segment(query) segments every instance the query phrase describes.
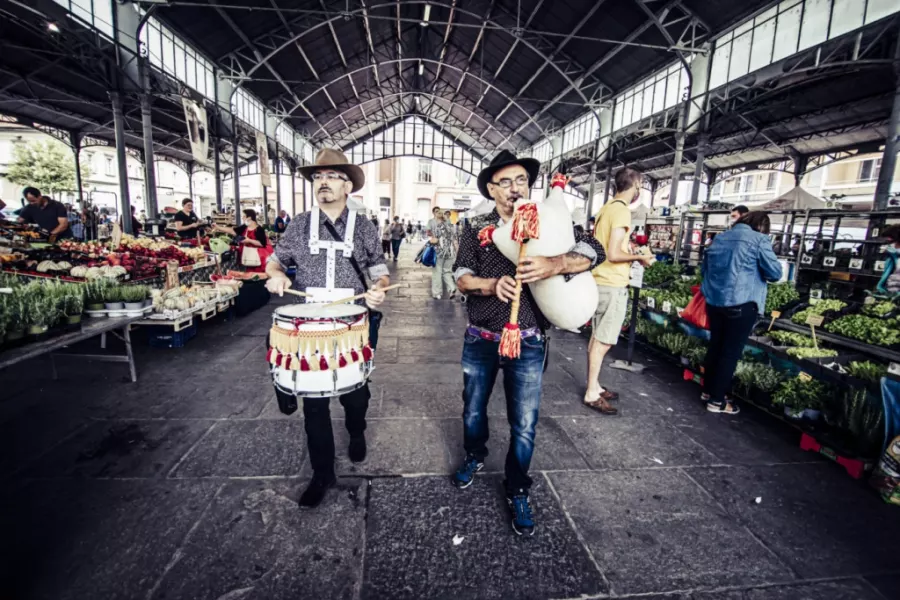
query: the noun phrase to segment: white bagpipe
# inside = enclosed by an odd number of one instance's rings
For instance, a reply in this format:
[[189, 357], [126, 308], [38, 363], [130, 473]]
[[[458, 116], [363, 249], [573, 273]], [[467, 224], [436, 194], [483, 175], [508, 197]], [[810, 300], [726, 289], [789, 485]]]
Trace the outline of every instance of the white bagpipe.
[[[539, 308], [551, 324], [562, 329], [571, 329], [580, 327], [590, 320], [596, 310], [599, 300], [598, 289], [589, 270], [567, 278], [561, 274], [528, 285]], [[550, 194], [540, 203], [520, 202], [515, 206], [517, 211], [522, 209], [522, 205], [533, 204], [536, 208], [539, 221], [539, 236], [528, 239], [525, 245], [525, 256], [538, 256], [545, 257], [562, 255], [570, 251], [575, 245], [572, 217], [562, 195], [566, 180], [565, 176], [558, 174], [553, 177]], [[520, 248], [522, 244], [517, 241], [513, 230], [516, 219], [512, 219], [492, 231], [491, 240], [505, 257], [516, 264], [520, 261]]]

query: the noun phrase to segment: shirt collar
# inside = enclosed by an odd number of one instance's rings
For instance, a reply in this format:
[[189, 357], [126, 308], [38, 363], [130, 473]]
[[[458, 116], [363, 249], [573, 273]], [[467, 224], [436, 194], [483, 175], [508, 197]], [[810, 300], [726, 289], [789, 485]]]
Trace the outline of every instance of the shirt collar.
[[[332, 223], [336, 225], [339, 223], [346, 223], [348, 216], [349, 212], [349, 208], [345, 206], [344, 210], [342, 212], [339, 217]], [[319, 211], [320, 223], [324, 223], [328, 216], [320, 207]]]

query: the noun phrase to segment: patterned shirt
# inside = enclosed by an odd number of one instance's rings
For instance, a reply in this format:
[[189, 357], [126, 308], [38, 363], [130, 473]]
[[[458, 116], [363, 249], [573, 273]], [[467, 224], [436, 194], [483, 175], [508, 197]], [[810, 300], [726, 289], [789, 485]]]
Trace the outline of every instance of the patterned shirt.
[[431, 229], [433, 237], [437, 238], [438, 242], [436, 249], [437, 256], [441, 258], [453, 258], [455, 254], [455, 245], [457, 241], [457, 237], [455, 228], [453, 224], [446, 220], [442, 222], [437, 222], [435, 226]]
[[[499, 278], [504, 276], [515, 277], [517, 266], [503, 255], [495, 245], [491, 244], [481, 247], [478, 240], [478, 234], [485, 226], [502, 224], [499, 214], [495, 208], [490, 214], [476, 217], [469, 220], [460, 237], [459, 254], [453, 268], [456, 281], [467, 274], [482, 278]], [[481, 296], [472, 294], [467, 297], [466, 306], [470, 324], [499, 334], [509, 321], [512, 305], [503, 302], [495, 296]], [[575, 245], [568, 251], [587, 257], [591, 262], [588, 269], [592, 269], [606, 259], [602, 245], [589, 235], [575, 231]], [[538, 324], [537, 313], [524, 289], [521, 296], [518, 322], [522, 330], [538, 326], [545, 330], [549, 328], [549, 322], [544, 318]]]
[[[326, 283], [327, 254], [325, 249], [320, 249], [319, 254], [311, 255], [309, 247], [310, 212], [299, 214], [291, 221], [269, 260], [276, 262], [285, 269], [295, 264], [297, 272], [292, 288], [302, 290], [308, 287], [325, 287]], [[354, 224], [353, 255], [361, 269], [373, 281], [390, 274], [383, 255], [379, 231], [370, 220], [358, 212]], [[334, 284], [336, 288], [353, 288], [357, 294], [366, 291], [348, 258], [344, 258], [342, 250], [336, 250], [335, 259], [335, 279]], [[346, 207], [333, 226], [342, 237], [345, 236], [349, 211]], [[325, 241], [333, 239], [324, 224], [328, 216], [320, 209], [319, 214], [319, 239]]]

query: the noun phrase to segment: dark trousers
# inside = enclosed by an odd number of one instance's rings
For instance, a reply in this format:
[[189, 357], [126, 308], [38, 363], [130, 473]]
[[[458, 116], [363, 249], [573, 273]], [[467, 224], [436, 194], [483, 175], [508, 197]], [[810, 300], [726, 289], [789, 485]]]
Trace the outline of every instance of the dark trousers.
[[396, 240], [391, 239], [391, 242], [393, 253], [394, 258], [397, 259], [399, 255], [400, 248], [402, 243], [402, 239]]
[[757, 304], [753, 302], [744, 304], [730, 307], [719, 307], [707, 305], [707, 313], [710, 329], [711, 337], [706, 356], [704, 378], [704, 392], [710, 395], [710, 402], [722, 403], [731, 383], [738, 360], [740, 359], [748, 338], [758, 318]]
[[466, 333], [462, 359], [464, 378], [463, 401], [464, 448], [467, 454], [482, 460], [488, 455], [487, 443], [489, 436], [487, 406], [498, 372], [502, 369], [508, 421], [510, 428], [510, 442], [505, 463], [506, 487], [509, 494], [521, 489], [529, 489], [533, 481], [528, 474], [534, 448], [535, 431], [539, 414], [545, 345], [544, 341], [535, 338], [523, 339], [521, 343], [521, 356], [517, 359], [508, 359], [498, 355], [499, 343], [482, 339]]
[[[327, 476], [334, 475], [335, 446], [330, 411], [330, 398], [303, 398], [303, 408], [308, 449], [311, 466], [316, 474]], [[345, 424], [351, 438], [362, 436], [366, 428], [365, 418], [371, 395], [367, 384], [353, 392], [340, 396], [340, 402], [345, 411]]]
[[391, 251], [391, 241], [389, 240], [382, 240], [382, 252], [386, 255], [390, 255]]

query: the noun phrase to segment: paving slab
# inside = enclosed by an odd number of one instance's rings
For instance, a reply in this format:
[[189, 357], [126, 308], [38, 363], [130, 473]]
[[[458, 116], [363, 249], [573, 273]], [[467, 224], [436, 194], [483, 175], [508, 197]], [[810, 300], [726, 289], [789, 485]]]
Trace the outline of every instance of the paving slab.
[[753, 589], [723, 592], [696, 593], [691, 596], [691, 600], [884, 600], [880, 595], [864, 582], [860, 580], [847, 580], [845, 581], [821, 582], [805, 584], [768, 586]]
[[213, 422], [194, 420], [167, 420], [163, 421], [101, 421], [91, 423], [77, 434], [59, 445], [25, 471], [24, 477], [54, 477], [71, 476], [78, 477], [145, 478], [164, 477], [176, 463], [212, 426]]
[[[744, 524], [765, 544], [803, 578], [833, 577], [898, 570], [895, 551], [900, 545], [900, 525], [895, 508], [885, 504], [833, 463], [707, 468], [691, 468], [685, 470], [739, 521]], [[756, 497], [762, 498], [758, 505], [753, 501]]]
[[[340, 476], [373, 476], [417, 474], [449, 474], [451, 467], [450, 450], [439, 421], [428, 419], [379, 419], [369, 421], [366, 429], [367, 457], [363, 463], [352, 463], [347, 456], [349, 436], [342, 418], [332, 420], [335, 442], [335, 471]], [[303, 466], [303, 475], [311, 475], [312, 471], [308, 461]], [[341, 414], [332, 410], [333, 415]]]
[[0, 425], [0, 475], [8, 474], [26, 466], [34, 459], [40, 456], [68, 437], [83, 429], [86, 423], [78, 407], [64, 406], [64, 400], [60, 398], [63, 403], [49, 406], [34, 404], [30, 404], [22, 411]]
[[876, 589], [887, 599], [891, 599], [900, 598], [900, 573], [893, 575], [876, 575], [867, 577], [866, 580], [870, 585]]
[[299, 474], [306, 451], [305, 435], [302, 420], [246, 420], [219, 421], [186, 455], [170, 475], [178, 478], [193, 477], [210, 477], [289, 476]]
[[[538, 422], [535, 435], [535, 447], [530, 469], [532, 477], [536, 477], [537, 472], [543, 470], [588, 469], [589, 467], [584, 457], [564, 430], [555, 419], [541, 417]], [[485, 469], [490, 472], [503, 472], [510, 439], [509, 425], [505, 417], [492, 417], [488, 423], [489, 429], [488, 456], [485, 460]], [[442, 419], [442, 423], [450, 449], [454, 471], [465, 456], [463, 445], [463, 424], [461, 419]]]
[[592, 468], [627, 468], [670, 467], [688, 465], [713, 465], [716, 457], [673, 426], [666, 417], [645, 417], [638, 419], [611, 417], [595, 413], [582, 418], [559, 418], [558, 422], [588, 461]]
[[26, 598], [36, 600], [132, 600], [146, 597], [185, 538], [211, 501], [219, 484], [199, 481], [183, 482], [153, 480], [105, 481], [82, 479], [74, 480], [34, 481], [4, 498], [0, 518], [4, 533], [5, 558], [0, 566], [0, 595], [10, 598]]
[[782, 566], [778, 559], [716, 505], [714, 501], [680, 471], [668, 469], [645, 471], [616, 471], [600, 473], [554, 473], [549, 476], [565, 508], [584, 538], [616, 594], [632, 594], [696, 588], [700, 586], [735, 586], [794, 579], [793, 574]]
[[370, 496], [362, 599], [491, 599], [570, 598], [606, 592], [602, 577], [590, 560], [545, 483], [539, 479], [533, 489], [534, 508], [540, 520], [536, 536], [521, 539], [511, 531], [504, 500], [500, 491], [501, 477], [483, 477], [467, 490], [457, 490], [445, 478], [375, 479]]
[[314, 510], [300, 510], [297, 505], [299, 494], [307, 482], [233, 482], [224, 486], [152, 596], [153, 600], [292, 600], [298, 598], [353, 599], [360, 582], [364, 542], [366, 485], [363, 481], [341, 480], [339, 487], [329, 491], [325, 502]]

